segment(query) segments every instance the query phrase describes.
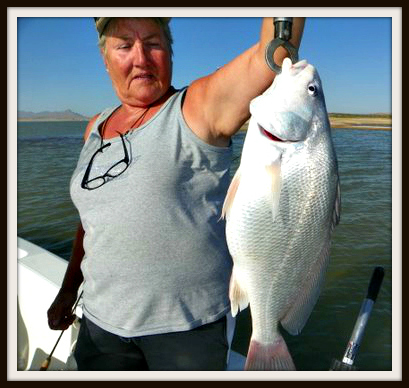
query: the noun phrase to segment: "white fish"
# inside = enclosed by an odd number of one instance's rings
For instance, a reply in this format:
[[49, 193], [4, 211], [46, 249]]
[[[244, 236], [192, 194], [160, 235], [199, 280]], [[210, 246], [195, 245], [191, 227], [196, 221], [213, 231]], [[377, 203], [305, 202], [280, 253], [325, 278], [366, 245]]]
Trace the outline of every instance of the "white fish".
[[243, 148], [240, 165], [231, 183], [224, 203], [222, 216], [226, 216], [226, 238], [234, 264], [230, 287], [230, 297], [233, 317], [250, 304], [252, 320], [252, 335], [245, 370], [295, 370], [294, 363], [279, 329], [279, 323], [292, 335], [299, 334], [309, 317], [317, 301], [328, 264], [331, 234], [340, 217], [340, 193], [337, 161], [320, 78], [315, 68], [304, 60], [293, 65], [287, 57], [283, 63], [281, 72], [267, 91], [250, 102], [251, 117]]

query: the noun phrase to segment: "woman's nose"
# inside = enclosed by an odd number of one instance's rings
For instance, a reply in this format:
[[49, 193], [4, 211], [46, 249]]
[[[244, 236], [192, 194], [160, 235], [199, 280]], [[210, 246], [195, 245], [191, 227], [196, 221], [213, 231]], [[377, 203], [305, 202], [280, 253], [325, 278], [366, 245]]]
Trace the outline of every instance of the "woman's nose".
[[136, 66], [143, 66], [147, 64], [148, 62], [148, 54], [143, 44], [144, 43], [136, 42], [133, 48], [133, 65]]

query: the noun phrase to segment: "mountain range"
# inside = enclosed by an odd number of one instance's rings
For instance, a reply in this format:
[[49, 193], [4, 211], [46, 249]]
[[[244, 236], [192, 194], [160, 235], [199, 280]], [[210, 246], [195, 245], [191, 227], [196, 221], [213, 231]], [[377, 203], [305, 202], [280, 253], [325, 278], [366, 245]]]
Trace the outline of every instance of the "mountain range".
[[69, 109], [63, 111], [52, 111], [54, 112], [47, 111], [37, 112], [39, 113], [18, 110], [17, 115], [18, 121], [89, 121], [90, 118], [77, 113]]

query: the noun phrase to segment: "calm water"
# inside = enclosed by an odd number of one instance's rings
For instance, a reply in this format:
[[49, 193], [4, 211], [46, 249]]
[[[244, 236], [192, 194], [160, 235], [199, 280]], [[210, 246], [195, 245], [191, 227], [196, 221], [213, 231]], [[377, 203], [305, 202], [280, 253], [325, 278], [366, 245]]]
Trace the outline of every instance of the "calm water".
[[[298, 336], [284, 335], [298, 370], [328, 370], [333, 358], [341, 358], [354, 325], [374, 267], [378, 265], [385, 267], [385, 276], [379, 296], [366, 329], [364, 338], [355, 364], [362, 371], [386, 371], [392, 369], [392, 291], [391, 280], [392, 249], [391, 245], [392, 237], [391, 195], [392, 191], [392, 131], [334, 130], [334, 140], [338, 157], [342, 196], [342, 207], [341, 222], [334, 235], [328, 274], [319, 300], [303, 332]], [[60, 122], [28, 123], [18, 123], [18, 235], [68, 260], [70, 255], [73, 237], [79, 218], [69, 196], [69, 181], [82, 145], [82, 137], [86, 124], [81, 122]], [[232, 348], [246, 355], [251, 329], [251, 324], [248, 308], [238, 316], [236, 335]], [[237, 167], [245, 133], [239, 133], [233, 140], [235, 158], [232, 171]]]

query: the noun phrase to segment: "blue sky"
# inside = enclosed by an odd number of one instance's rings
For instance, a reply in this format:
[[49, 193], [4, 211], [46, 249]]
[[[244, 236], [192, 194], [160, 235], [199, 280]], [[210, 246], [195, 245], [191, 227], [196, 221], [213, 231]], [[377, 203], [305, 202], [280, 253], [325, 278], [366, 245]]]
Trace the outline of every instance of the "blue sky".
[[[37, 11], [32, 18], [29, 12], [17, 17], [17, 106], [19, 110], [39, 112], [45, 110], [53, 111], [69, 109], [87, 116], [94, 115], [106, 107], [117, 104], [117, 99], [97, 48], [97, 34], [91, 17], [40, 17], [41, 13]], [[361, 113], [392, 112], [392, 17], [388, 17], [388, 12], [372, 14], [370, 7], [367, 12], [350, 12], [351, 16], [366, 14], [372, 17], [334, 17], [343, 13], [332, 12], [330, 17], [308, 15], [299, 55], [300, 59], [305, 59], [316, 67], [322, 79], [328, 112]], [[171, 24], [174, 41], [174, 72], [173, 83], [176, 88], [188, 85], [192, 80], [210, 73], [232, 59], [257, 41], [261, 24], [261, 17], [173, 17]], [[271, 16], [275, 16], [271, 7]], [[220, 16], [216, 9], [215, 16]]]

